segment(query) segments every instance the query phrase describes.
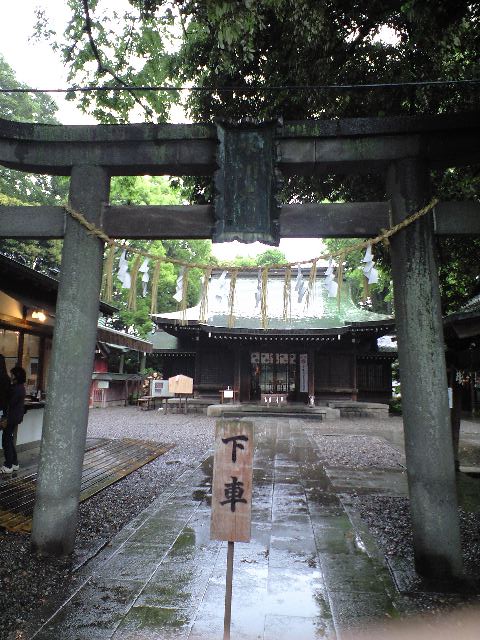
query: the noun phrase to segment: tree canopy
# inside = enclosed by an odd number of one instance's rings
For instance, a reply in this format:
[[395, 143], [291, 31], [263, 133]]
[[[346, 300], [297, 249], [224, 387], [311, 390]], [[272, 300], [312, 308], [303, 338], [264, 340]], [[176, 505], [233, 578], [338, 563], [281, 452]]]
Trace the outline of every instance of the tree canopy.
[[[133, 177], [127, 176], [112, 179], [111, 202], [118, 205], [153, 205], [182, 204], [182, 190], [171, 186], [167, 178], [163, 177], [137, 176]], [[114, 329], [131, 331], [143, 337], [148, 335], [154, 327], [150, 318], [151, 302], [151, 293], [150, 288], [143, 296], [141, 283], [137, 283], [137, 310], [130, 310], [127, 305], [128, 297], [128, 290], [122, 288], [118, 279], [114, 277], [114, 291], [113, 304], [119, 307], [119, 312], [109, 323]], [[190, 262], [205, 263], [212, 261], [211, 252], [211, 242], [203, 240], [160, 240], [149, 242], [148, 241], [126, 241], [125, 246], [130, 265], [133, 261], [133, 256], [128, 253], [129, 248], [142, 249], [153, 255], [178, 259]], [[161, 265], [159, 279], [161, 285], [158, 290], [157, 309], [163, 312], [176, 311], [177, 303], [173, 300], [179, 269], [171, 263], [166, 262]], [[199, 301], [201, 285], [201, 271], [192, 268], [189, 275], [187, 298], [189, 307], [195, 305]], [[154, 270], [150, 264], [150, 273]]]
[[[65, 178], [26, 173], [5, 168], [0, 166], [0, 205], [21, 205], [58, 204], [65, 198], [69, 183]], [[47, 96], [25, 93], [14, 94], [0, 93], [0, 118], [26, 122], [35, 122], [40, 121], [52, 124], [58, 123], [55, 117], [57, 104]], [[30, 240], [21, 242], [10, 239], [0, 239], [0, 251], [6, 255], [39, 270], [57, 272], [60, 264], [61, 242], [48, 240], [42, 241]], [[25, 86], [17, 81], [13, 70], [0, 54], [0, 87], [25, 88]]]
[[[187, 113], [194, 120], [212, 122], [216, 117], [265, 119], [281, 117], [288, 120], [369, 116], [451, 113], [474, 109], [478, 100], [478, 85], [405, 85], [401, 83], [444, 80], [455, 81], [479, 77], [480, 4], [466, 1], [373, 0], [366, 4], [337, 0], [222, 0], [199, 2], [188, 0], [130, 0], [124, 13], [103, 0], [68, 0], [73, 14], [62, 43], [56, 43], [70, 74], [71, 83], [118, 86], [129, 85], [194, 85], [205, 90], [190, 91], [186, 100]], [[153, 121], [166, 121], [171, 103], [185, 94], [177, 91], [114, 91], [80, 94], [81, 107], [102, 122], [126, 121], [135, 117]], [[377, 200], [386, 198], [383, 176], [373, 174], [365, 176], [324, 176], [320, 179], [293, 177], [287, 180], [281, 197], [284, 202], [299, 201]], [[451, 238], [440, 243], [442, 287], [446, 311], [460, 304], [474, 283], [475, 264], [457, 272], [459, 243]], [[435, 192], [441, 199], [456, 190], [459, 198], [478, 197], [478, 167], [433, 173]], [[190, 193], [192, 199], [203, 201], [211, 199], [211, 183], [196, 179]], [[48, 33], [48, 16], [39, 14], [38, 33]], [[464, 255], [473, 255], [480, 245], [475, 238], [461, 241], [471, 249]], [[337, 85], [367, 85], [380, 83], [387, 85], [381, 88], [341, 88]], [[447, 273], [462, 286], [448, 285]]]

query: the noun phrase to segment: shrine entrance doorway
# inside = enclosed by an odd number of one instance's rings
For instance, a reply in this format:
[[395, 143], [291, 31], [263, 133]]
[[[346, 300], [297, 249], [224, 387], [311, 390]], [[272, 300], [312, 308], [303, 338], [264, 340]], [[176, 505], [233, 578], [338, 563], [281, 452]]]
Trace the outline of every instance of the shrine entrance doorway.
[[251, 366], [251, 373], [250, 396], [251, 401], [260, 401], [262, 394], [286, 394], [288, 402], [300, 401], [300, 388], [298, 376], [300, 354], [294, 353], [286, 353], [260, 352], [251, 352], [250, 358]]

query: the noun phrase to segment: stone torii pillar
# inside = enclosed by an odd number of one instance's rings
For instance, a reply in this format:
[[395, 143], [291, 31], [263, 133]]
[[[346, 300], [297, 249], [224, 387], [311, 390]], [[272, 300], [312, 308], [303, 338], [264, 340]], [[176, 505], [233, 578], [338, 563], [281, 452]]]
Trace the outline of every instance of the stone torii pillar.
[[[391, 237], [391, 255], [404, 422], [406, 459], [413, 530], [415, 562], [417, 571], [426, 577], [442, 580], [460, 577], [462, 573], [462, 563], [454, 461], [447, 390], [447, 382], [438, 276], [431, 216], [427, 215]], [[388, 170], [387, 189], [391, 201], [393, 224], [398, 223], [427, 204], [430, 196], [428, 166], [419, 159], [411, 158], [393, 163]]]
[[[57, 301], [51, 365], [49, 371], [48, 395], [46, 405], [32, 529], [32, 548], [42, 555], [63, 556], [73, 552], [88, 418], [89, 395], [92, 376], [98, 317], [103, 255], [103, 242], [91, 235], [75, 219], [67, 217]], [[74, 166], [71, 173], [70, 186], [70, 201], [72, 206], [99, 227], [103, 203], [108, 201], [110, 179], [106, 169], [96, 166]]]

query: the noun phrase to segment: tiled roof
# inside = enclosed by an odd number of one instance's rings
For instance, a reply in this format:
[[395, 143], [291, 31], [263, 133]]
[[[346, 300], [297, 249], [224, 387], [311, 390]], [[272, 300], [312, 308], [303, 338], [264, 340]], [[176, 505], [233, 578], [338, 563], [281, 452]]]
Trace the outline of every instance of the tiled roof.
[[478, 295], [469, 300], [459, 311], [462, 312], [467, 312], [476, 311], [480, 312], [480, 294], [478, 294]]

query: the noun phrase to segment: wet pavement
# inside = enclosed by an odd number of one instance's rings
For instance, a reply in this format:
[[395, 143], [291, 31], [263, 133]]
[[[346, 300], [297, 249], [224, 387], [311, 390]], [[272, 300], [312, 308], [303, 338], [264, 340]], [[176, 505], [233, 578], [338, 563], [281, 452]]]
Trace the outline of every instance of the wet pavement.
[[[314, 434], [318, 434], [320, 426], [299, 419], [256, 418], [255, 423], [254, 491], [252, 510], [252, 541], [235, 544], [232, 616], [232, 639], [264, 640], [337, 638], [341, 640], [351, 627], [362, 627], [372, 622], [380, 625], [403, 614], [404, 604], [374, 544], [356, 518], [343, 494], [353, 486], [366, 490], [386, 484], [388, 494], [405, 495], [406, 483], [404, 469], [349, 471], [324, 467]], [[124, 528], [102, 552], [78, 571], [80, 579], [78, 589], [32, 637], [38, 640], [65, 639], [160, 640], [167, 638], [206, 640], [223, 637], [223, 620], [227, 544], [210, 540], [210, 490], [212, 470], [211, 452], [200, 464], [194, 464], [173, 483], [171, 488]], [[397, 446], [402, 439], [398, 427], [382, 434]], [[321, 424], [322, 431], [332, 428]]]

